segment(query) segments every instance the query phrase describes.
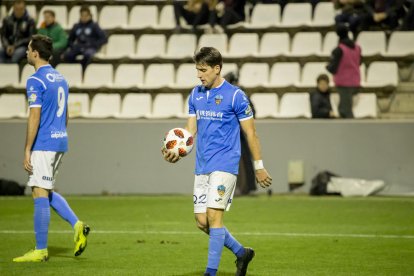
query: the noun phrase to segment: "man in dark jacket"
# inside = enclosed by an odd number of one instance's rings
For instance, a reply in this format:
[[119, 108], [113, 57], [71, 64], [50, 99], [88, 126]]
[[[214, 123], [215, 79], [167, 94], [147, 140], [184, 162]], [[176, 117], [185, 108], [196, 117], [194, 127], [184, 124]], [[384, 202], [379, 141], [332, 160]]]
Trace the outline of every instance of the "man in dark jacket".
[[388, 28], [392, 30], [398, 27], [399, 21], [404, 15], [405, 11], [403, 7], [404, 0], [366, 0], [365, 3], [365, 13], [361, 17], [361, 30], [369, 30], [370, 27], [375, 25]]
[[310, 92], [311, 104], [312, 114], [312, 118], [334, 118], [336, 117], [333, 112], [330, 100], [329, 77], [325, 74], [320, 74], [317, 79], [317, 88]]
[[84, 56], [81, 62], [84, 71], [86, 67], [91, 61], [96, 52], [101, 48], [101, 46], [107, 43], [107, 38], [105, 34], [98, 24], [93, 21], [91, 12], [89, 7], [85, 6], [80, 9], [80, 19], [79, 23], [75, 24], [72, 29], [69, 35], [68, 48], [64, 55], [64, 61], [69, 63], [75, 62], [78, 55]]
[[22, 0], [16, 0], [13, 5], [13, 13], [3, 19], [3, 26], [1, 30], [1, 36], [2, 48], [0, 48], [0, 63], [19, 63], [26, 55], [26, 50], [29, 43], [32, 35], [36, 33], [35, 21], [31, 18], [26, 10], [25, 2]]

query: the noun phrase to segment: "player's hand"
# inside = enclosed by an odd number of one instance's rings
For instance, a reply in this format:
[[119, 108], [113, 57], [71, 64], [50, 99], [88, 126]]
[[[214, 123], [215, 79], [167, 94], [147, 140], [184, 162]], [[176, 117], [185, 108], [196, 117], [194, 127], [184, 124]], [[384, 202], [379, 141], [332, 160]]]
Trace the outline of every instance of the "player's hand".
[[165, 160], [171, 163], [175, 163], [180, 160], [180, 156], [170, 151], [169, 151], [163, 147], [161, 149], [161, 153], [162, 153]]
[[31, 151], [25, 151], [25, 155], [23, 163], [24, 167], [24, 168], [27, 172], [32, 173], [33, 169], [31, 162]]
[[255, 171], [256, 177], [256, 179], [260, 186], [263, 188], [269, 187], [272, 183], [272, 179], [271, 177], [266, 170], [267, 169], [260, 169]]

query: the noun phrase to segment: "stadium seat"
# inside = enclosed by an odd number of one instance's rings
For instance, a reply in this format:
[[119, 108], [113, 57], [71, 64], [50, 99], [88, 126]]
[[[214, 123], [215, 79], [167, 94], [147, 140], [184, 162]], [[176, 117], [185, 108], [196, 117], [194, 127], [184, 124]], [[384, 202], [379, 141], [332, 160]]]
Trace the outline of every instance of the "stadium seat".
[[354, 97], [353, 106], [353, 113], [355, 118], [376, 118], [378, 117], [377, 112], [377, 97], [375, 93], [359, 93]]
[[174, 10], [172, 5], [165, 5], [161, 10], [159, 17], [159, 21], [157, 27], [157, 29], [165, 29], [169, 30], [174, 29], [176, 25], [174, 15]]
[[338, 39], [339, 41], [337, 34], [334, 32], [328, 32], [325, 36], [323, 40], [322, 50], [319, 56], [327, 57], [331, 55], [332, 51], [338, 46]]
[[191, 63], [187, 64], [181, 64], [178, 68], [176, 72], [176, 81], [174, 85], [171, 86], [174, 88], [183, 88], [190, 89], [197, 85], [201, 84], [199, 79], [197, 77], [197, 72], [194, 63]]
[[166, 51], [166, 37], [162, 34], [143, 34], [139, 39], [137, 45], [136, 52], [134, 56], [135, 58], [146, 59], [147, 59], [164, 56]]
[[178, 93], [160, 93], [155, 96], [153, 103], [153, 111], [149, 118], [157, 119], [177, 117], [180, 118], [184, 116], [183, 111], [183, 99], [182, 94]]
[[258, 34], [254, 33], [235, 33], [230, 39], [229, 47], [229, 51], [227, 55], [223, 55], [226, 57], [240, 58], [252, 56], [257, 55], [259, 46], [259, 39]]
[[116, 93], [106, 94], [108, 93], [97, 93], [93, 98], [91, 103], [91, 107], [90, 114], [86, 117], [91, 118], [105, 118], [118, 116], [120, 112], [121, 102], [121, 98], [120, 94]]
[[22, 70], [19, 84], [14, 87], [19, 88], [24, 88], [26, 87], [26, 83], [28, 78], [35, 73], [35, 71], [34, 67], [28, 64], [26, 64], [23, 68], [23, 70]]
[[392, 32], [390, 37], [387, 51], [384, 55], [384, 56], [388, 56], [399, 57], [410, 55], [414, 55], [414, 47], [413, 49], [414, 41], [414, 31], [409, 31], [405, 32], [399, 31], [395, 31], [393, 32]]
[[312, 19], [311, 21], [312, 15], [312, 8], [311, 4], [307, 3], [289, 3], [285, 6], [282, 17], [281, 26], [286, 27], [294, 27], [307, 26], [311, 25]]
[[319, 27], [329, 26], [333, 26], [335, 24], [335, 20], [334, 19], [336, 14], [335, 11], [333, 2], [319, 2], [316, 6], [314, 12], [313, 20], [312, 22], [312, 26]]
[[251, 95], [250, 99], [254, 107], [255, 111], [255, 118], [269, 118], [269, 117], [273, 118], [277, 117], [278, 113], [278, 97], [276, 93], [255, 93]]
[[37, 24], [37, 28], [39, 28], [43, 22], [43, 12], [46, 10], [52, 10], [55, 12], [55, 16], [56, 20], [62, 27], [62, 28], [67, 29], [68, 27], [67, 21], [68, 19], [68, 14], [67, 7], [64, 5], [45, 5], [44, 7], [43, 5], [39, 13], [39, 16]]
[[251, 19], [251, 23], [246, 26], [249, 28], [253, 28], [251, 29], [260, 28], [266, 28], [278, 26], [280, 24], [281, 10], [280, 5], [278, 4], [260, 4], [260, 3], [255, 5], [252, 14]]
[[224, 63], [221, 71], [221, 75], [224, 76], [229, 73], [232, 72], [236, 74], [237, 75], [239, 75], [239, 72], [237, 64], [233, 63]]
[[115, 73], [114, 83], [113, 84], [113, 88], [132, 88], [141, 87], [143, 86], [144, 76], [144, 66], [141, 64], [123, 64], [119, 65]]
[[227, 35], [223, 33], [224, 34], [204, 34], [200, 37], [197, 48], [199, 49], [203, 47], [213, 47], [220, 51], [221, 54], [224, 55], [227, 53], [228, 49], [228, 40]]
[[69, 93], [68, 100], [68, 107], [69, 117], [73, 118], [78, 117], [87, 117], [89, 114], [89, 109], [90, 105], [89, 96], [87, 93]]
[[127, 19], [128, 21], [128, 7], [119, 5], [117, 6], [105, 5], [100, 12], [99, 17], [99, 24], [102, 29], [126, 28], [128, 24]]
[[266, 86], [268, 84], [269, 72], [269, 68], [268, 64], [264, 63], [246, 63], [241, 67], [240, 71], [240, 75], [239, 82], [240, 80], [240, 85], [247, 88], [262, 87]]
[[146, 70], [145, 75], [144, 86], [142, 87], [149, 89], [155, 89], [172, 86], [174, 83], [174, 65], [172, 64], [150, 64]]
[[372, 62], [368, 68], [367, 73], [366, 82], [362, 85], [365, 87], [369, 87], [373, 88], [377, 87], [392, 86], [396, 87], [398, 84], [398, 66], [396, 62], [386, 62], [376, 61]]
[[22, 94], [1, 94], [0, 97], [0, 119], [5, 119], [18, 117], [22, 118], [27, 116], [26, 113], [27, 112], [26, 105], [26, 99], [25, 94], [21, 93]]
[[111, 35], [108, 40], [108, 42], [106, 46], [105, 54], [100, 58], [107, 59], [117, 59], [131, 56], [134, 54], [135, 46], [135, 39], [134, 35], [130, 34], [125, 34], [123, 35]]
[[283, 118], [311, 118], [311, 113], [310, 98], [309, 93], [299, 93], [286, 93], [282, 96], [280, 104], [280, 109], [278, 117]]
[[385, 53], [386, 49], [386, 39], [385, 32], [381, 31], [362, 31], [364, 32], [360, 32], [357, 38], [357, 42], [360, 46], [361, 48], [362, 56], [370, 56], [378, 54], [382, 55]]
[[125, 119], [133, 119], [145, 117], [150, 116], [151, 112], [151, 103], [152, 105], [151, 95], [148, 93], [129, 93], [125, 95], [125, 96], [122, 102], [120, 114], [116, 116], [116, 118]]
[[292, 47], [290, 55], [293, 56], [303, 57], [311, 55], [317, 55], [321, 53], [322, 45], [322, 37], [320, 32], [299, 32], [293, 37], [292, 42]]
[[286, 31], [281, 33], [266, 33], [261, 37], [259, 52], [256, 56], [259, 57], [268, 57], [285, 56], [289, 54], [290, 48], [290, 40], [289, 35]]
[[18, 86], [19, 82], [19, 68], [18, 64], [0, 64], [0, 73], [1, 71], [0, 78], [0, 88], [2, 88], [10, 86]]
[[167, 50], [167, 51], [164, 57], [166, 58], [170, 58], [179, 59], [187, 57], [192, 57], [194, 54], [196, 47], [196, 36], [192, 34], [172, 34], [168, 41]]
[[75, 87], [81, 87], [82, 85], [82, 66], [79, 64], [66, 64], [62, 63], [56, 66], [56, 68], [58, 72], [64, 76], [68, 83], [70, 88]]
[[323, 62], [307, 62], [302, 69], [302, 71], [301, 82], [295, 85], [295, 86], [300, 87], [315, 87], [316, 85], [316, 81], [317, 77], [321, 74], [327, 74], [332, 82], [332, 77], [330, 73], [325, 68], [327, 64]]
[[[79, 22], [80, 16], [80, 12], [81, 6], [77, 5], [79, 6], [73, 6], [70, 10], [68, 18], [68, 26], [67, 24], [68, 29], [71, 29], [74, 25], [75, 24]], [[98, 19], [98, 14], [97, 7], [93, 5], [89, 6], [88, 6], [91, 12], [92, 16], [92, 20], [93, 20], [96, 22]]]
[[111, 87], [113, 82], [113, 68], [111, 64], [90, 64], [86, 69], [85, 71], [83, 83], [82, 87], [85, 88]]
[[300, 78], [300, 64], [296, 62], [277, 62], [279, 63], [274, 63], [271, 69], [269, 82], [268, 87], [285, 87], [292, 86], [299, 82]]
[[154, 28], [157, 26], [158, 20], [158, 9], [156, 5], [137, 5], [132, 8], [132, 9], [129, 15], [129, 23], [127, 28], [130, 29], [135, 29]]

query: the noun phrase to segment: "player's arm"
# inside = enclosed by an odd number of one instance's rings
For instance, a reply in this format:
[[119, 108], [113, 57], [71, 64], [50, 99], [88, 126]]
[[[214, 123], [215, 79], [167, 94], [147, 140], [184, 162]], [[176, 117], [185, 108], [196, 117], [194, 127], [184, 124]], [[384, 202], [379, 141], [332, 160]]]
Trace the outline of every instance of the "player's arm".
[[185, 127], [185, 129], [189, 131], [193, 137], [195, 137], [197, 133], [197, 123], [196, 116], [192, 116], [188, 118], [187, 123]]
[[252, 157], [254, 161], [256, 179], [260, 186], [264, 188], [270, 186], [272, 183], [272, 178], [263, 166], [263, 162], [261, 156], [261, 150], [260, 141], [257, 134], [253, 118], [249, 119], [240, 121], [241, 128], [246, 138]]
[[26, 171], [30, 172], [32, 171], [32, 167], [30, 159], [31, 155], [31, 150], [34, 142], [37, 135], [40, 122], [41, 107], [33, 107], [29, 109], [29, 114], [26, 139], [25, 148], [24, 167]]

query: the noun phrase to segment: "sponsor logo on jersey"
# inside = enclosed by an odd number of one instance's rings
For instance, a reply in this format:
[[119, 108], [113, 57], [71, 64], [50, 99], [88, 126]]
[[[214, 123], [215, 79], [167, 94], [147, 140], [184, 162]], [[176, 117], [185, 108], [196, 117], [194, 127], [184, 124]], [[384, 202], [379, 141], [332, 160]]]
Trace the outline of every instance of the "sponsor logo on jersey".
[[63, 76], [58, 73], [50, 73], [46, 74], [46, 77], [50, 82], [61, 81], [64, 79]]
[[29, 105], [30, 104], [32, 104], [36, 102], [37, 96], [35, 93], [32, 93], [28, 98]]
[[51, 131], [51, 138], [56, 139], [67, 137], [67, 132], [65, 131]]
[[197, 110], [196, 112], [197, 120], [201, 119], [208, 120], [215, 120], [222, 121], [223, 119], [223, 112], [219, 112], [212, 110]]
[[223, 98], [224, 97], [220, 94], [215, 96], [215, 101], [216, 105], [218, 105], [222, 102]]
[[217, 191], [220, 197], [223, 197], [225, 193], [226, 189], [224, 185], [220, 185], [217, 187]]

